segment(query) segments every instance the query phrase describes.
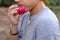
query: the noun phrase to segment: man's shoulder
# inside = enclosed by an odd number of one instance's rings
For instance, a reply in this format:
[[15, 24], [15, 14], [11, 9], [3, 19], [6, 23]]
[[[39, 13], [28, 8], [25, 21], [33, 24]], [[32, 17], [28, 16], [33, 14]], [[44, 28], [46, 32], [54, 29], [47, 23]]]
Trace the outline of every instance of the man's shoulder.
[[39, 17], [41, 22], [50, 22], [48, 21], [53, 22], [59, 22], [57, 18], [57, 17], [54, 12], [53, 12], [48, 8], [44, 9], [40, 14], [41, 14]]

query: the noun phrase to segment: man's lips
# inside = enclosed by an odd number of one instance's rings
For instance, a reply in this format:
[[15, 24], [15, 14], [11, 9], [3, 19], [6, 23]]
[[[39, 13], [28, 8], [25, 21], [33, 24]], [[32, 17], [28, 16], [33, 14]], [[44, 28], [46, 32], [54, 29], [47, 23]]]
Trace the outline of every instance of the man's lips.
[[23, 4], [19, 3], [15, 3], [19, 6], [17, 7], [23, 6]]

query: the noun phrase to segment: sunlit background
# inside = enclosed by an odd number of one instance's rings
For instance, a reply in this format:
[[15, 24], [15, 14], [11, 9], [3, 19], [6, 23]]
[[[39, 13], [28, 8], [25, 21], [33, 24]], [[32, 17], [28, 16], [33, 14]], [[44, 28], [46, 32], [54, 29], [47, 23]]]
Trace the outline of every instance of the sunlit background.
[[[9, 36], [9, 29], [11, 26], [11, 24], [9, 20], [7, 15], [8, 7], [13, 4], [15, 4], [14, 0], [0, 0], [0, 40], [8, 40]], [[45, 3], [56, 15], [60, 22], [60, 0], [46, 0]]]

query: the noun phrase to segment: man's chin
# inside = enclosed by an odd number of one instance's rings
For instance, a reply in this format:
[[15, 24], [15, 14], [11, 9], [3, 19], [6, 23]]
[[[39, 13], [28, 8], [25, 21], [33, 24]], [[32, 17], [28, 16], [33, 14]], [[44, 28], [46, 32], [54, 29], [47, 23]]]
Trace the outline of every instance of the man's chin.
[[17, 4], [19, 8], [20, 7], [24, 5], [21, 4]]

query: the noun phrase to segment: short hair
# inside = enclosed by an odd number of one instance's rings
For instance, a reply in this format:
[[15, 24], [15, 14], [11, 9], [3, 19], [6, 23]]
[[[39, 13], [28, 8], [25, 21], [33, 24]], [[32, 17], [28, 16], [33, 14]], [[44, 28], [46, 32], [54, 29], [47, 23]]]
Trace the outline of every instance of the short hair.
[[49, 0], [42, 0], [40, 1], [46, 2]]

